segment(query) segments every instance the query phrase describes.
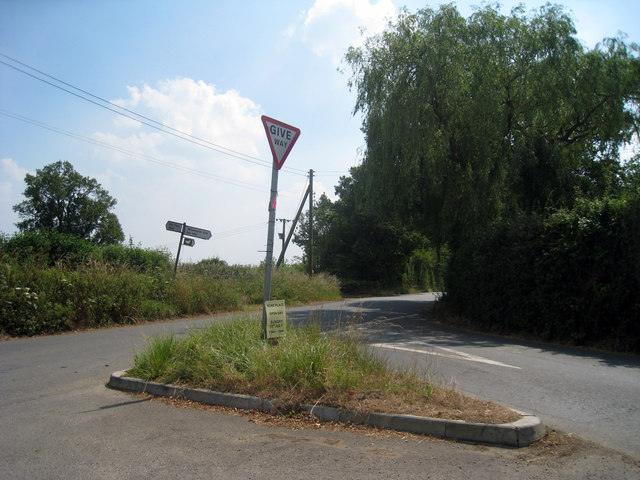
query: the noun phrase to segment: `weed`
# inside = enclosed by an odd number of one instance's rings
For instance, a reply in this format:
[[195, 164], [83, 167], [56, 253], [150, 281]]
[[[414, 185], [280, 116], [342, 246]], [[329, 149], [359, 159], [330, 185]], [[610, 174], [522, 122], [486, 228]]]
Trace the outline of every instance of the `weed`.
[[312, 324], [299, 328], [292, 328], [275, 345], [261, 339], [260, 323], [249, 317], [243, 317], [229, 323], [214, 323], [202, 330], [193, 330], [184, 339], [176, 340], [172, 337], [164, 337], [152, 340], [145, 351], [135, 356], [134, 369], [129, 371], [129, 375], [171, 383], [185, 384], [222, 391], [231, 391], [277, 399], [289, 408], [298, 408], [303, 402], [313, 402], [322, 397], [335, 399], [348, 392], [356, 392], [385, 390], [412, 397], [431, 391], [431, 387], [408, 374], [400, 375], [389, 370], [384, 362], [367, 354], [354, 337], [348, 335], [336, 336], [323, 335], [318, 324]]
[[395, 371], [389, 368], [386, 362], [370, 355], [354, 336], [344, 333], [340, 335], [328, 335], [322, 332], [318, 324], [312, 322], [303, 327], [290, 328], [276, 344], [262, 340], [260, 322], [245, 315], [230, 322], [212, 324], [201, 330], [191, 330], [185, 338], [161, 337], [150, 341], [146, 350], [135, 356], [134, 367], [126, 374], [139, 378], [220, 391], [253, 395], [271, 399], [280, 415], [290, 417], [301, 411], [304, 404], [318, 404], [361, 411], [382, 411], [502, 423], [519, 417], [514, 412], [483, 401], [467, 398], [456, 392], [426, 382], [423, 377], [412, 371]]
[[[70, 329], [124, 324], [182, 315], [210, 314], [225, 311], [244, 310], [262, 304], [264, 271], [262, 267], [230, 266], [216, 258], [181, 267], [176, 278], [172, 278], [169, 258], [166, 253], [119, 245], [99, 246], [77, 238], [53, 232], [38, 233], [18, 234], [11, 238], [0, 236], [0, 333], [11, 335], [34, 335], [64, 331]], [[272, 288], [273, 294], [291, 304], [339, 298], [339, 286], [335, 278], [321, 275], [311, 278], [292, 269], [274, 272]]]
[[162, 337], [152, 337], [149, 341], [146, 350], [140, 353], [135, 355], [134, 360], [135, 364], [139, 367], [139, 372], [145, 372], [145, 378], [151, 379], [156, 377], [169, 368], [169, 364], [175, 356], [175, 348], [177, 343], [173, 335]]

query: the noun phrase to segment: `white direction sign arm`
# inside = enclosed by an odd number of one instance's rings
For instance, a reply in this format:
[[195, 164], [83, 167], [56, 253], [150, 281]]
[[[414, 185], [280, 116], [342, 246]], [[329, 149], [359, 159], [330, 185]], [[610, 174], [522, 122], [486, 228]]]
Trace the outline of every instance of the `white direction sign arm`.
[[168, 221], [165, 226], [166, 230], [175, 232], [183, 234], [183, 235], [195, 237], [207, 240], [211, 238], [212, 234], [210, 230], [200, 228], [191, 226], [178, 222]]
[[207, 240], [211, 238], [212, 234], [209, 230], [199, 228], [186, 225], [184, 231], [184, 235], [195, 237]]
[[173, 231], [178, 233], [182, 233], [183, 224], [181, 223], [171, 221], [167, 221], [166, 225], [165, 226], [167, 231]]

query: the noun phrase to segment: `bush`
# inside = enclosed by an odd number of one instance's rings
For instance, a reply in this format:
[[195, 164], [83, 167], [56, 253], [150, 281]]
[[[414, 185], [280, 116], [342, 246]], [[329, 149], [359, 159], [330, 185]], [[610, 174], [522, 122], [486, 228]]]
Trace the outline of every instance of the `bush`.
[[97, 250], [95, 257], [116, 265], [127, 266], [134, 269], [145, 272], [152, 271], [170, 272], [173, 266], [168, 252], [162, 251], [138, 248], [133, 246], [113, 245], [106, 245]]
[[161, 251], [145, 249], [117, 244], [105, 245], [98, 245], [87, 240], [68, 234], [60, 233], [54, 230], [45, 231], [20, 233], [9, 238], [5, 236], [0, 237], [0, 248], [3, 255], [15, 261], [23, 262], [28, 259], [39, 264], [52, 266], [58, 263], [62, 263], [70, 267], [76, 267], [85, 264], [91, 260], [96, 261], [102, 261], [116, 265], [131, 267], [143, 271], [150, 271], [154, 270], [171, 271], [170, 253]]
[[[174, 279], [170, 256], [162, 252], [118, 245], [96, 246], [87, 241], [54, 232], [19, 234], [9, 238], [0, 236], [0, 333], [11, 335], [32, 335], [52, 333], [79, 328], [131, 323], [181, 315], [207, 314], [242, 309], [249, 305], [262, 305], [264, 269], [260, 267], [230, 266], [218, 259], [207, 260], [194, 265], [183, 265]], [[293, 303], [339, 298], [339, 287], [335, 278], [322, 275], [310, 278], [292, 269], [284, 269], [273, 273], [272, 294]]]
[[54, 230], [20, 233], [8, 238], [3, 236], [1, 244], [2, 254], [16, 261], [32, 260], [43, 265], [54, 265], [59, 262], [74, 265], [78, 265], [88, 260], [100, 247], [86, 240], [72, 235], [60, 233]]
[[640, 202], [637, 197], [623, 200], [580, 201], [573, 210], [560, 211], [545, 219], [531, 216], [497, 222], [473, 242], [454, 254], [447, 275], [446, 301], [471, 322], [479, 327], [503, 333], [525, 334], [541, 339], [581, 345], [601, 346], [624, 351], [640, 351], [640, 247]]

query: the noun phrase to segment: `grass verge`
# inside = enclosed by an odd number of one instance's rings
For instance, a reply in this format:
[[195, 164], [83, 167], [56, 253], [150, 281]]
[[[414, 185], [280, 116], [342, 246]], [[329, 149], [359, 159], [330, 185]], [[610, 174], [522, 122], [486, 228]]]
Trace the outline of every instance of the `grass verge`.
[[414, 372], [392, 370], [383, 360], [370, 356], [352, 334], [336, 335], [325, 335], [317, 325], [289, 329], [284, 337], [273, 343], [262, 340], [260, 336], [260, 322], [245, 316], [232, 322], [212, 324], [202, 330], [193, 330], [185, 337], [179, 339], [173, 336], [155, 337], [150, 340], [146, 349], [135, 355], [134, 366], [127, 375], [147, 380], [224, 392], [253, 395], [272, 400], [280, 413], [291, 414], [301, 411], [302, 405], [312, 403], [364, 412], [399, 413], [486, 423], [507, 423], [519, 417], [513, 411], [488, 402], [467, 397], [453, 390], [432, 384]]

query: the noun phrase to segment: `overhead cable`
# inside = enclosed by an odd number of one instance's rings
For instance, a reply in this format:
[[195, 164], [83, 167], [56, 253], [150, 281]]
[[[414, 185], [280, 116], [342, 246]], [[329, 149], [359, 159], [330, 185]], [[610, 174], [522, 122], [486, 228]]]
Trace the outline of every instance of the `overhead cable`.
[[[209, 141], [192, 135], [169, 126], [109, 101], [46, 73], [0, 52], [0, 56], [29, 69], [60, 84], [57, 84], [0, 59], [0, 63], [33, 78], [95, 105], [160, 131], [211, 150], [251, 163], [270, 168], [272, 162], [227, 148]], [[283, 170], [296, 175], [304, 176], [307, 174], [303, 170], [291, 167], [283, 167]], [[59, 83], [76, 91], [68, 90]]]
[[116, 151], [131, 156], [145, 160], [168, 167], [183, 171], [204, 177], [213, 179], [236, 186], [262, 192], [270, 191], [266, 188], [245, 182], [224, 177], [207, 172], [165, 161], [149, 155], [136, 152], [104, 142], [61, 129], [21, 115], [16, 114], [0, 109], [0, 114], [53, 132]]

